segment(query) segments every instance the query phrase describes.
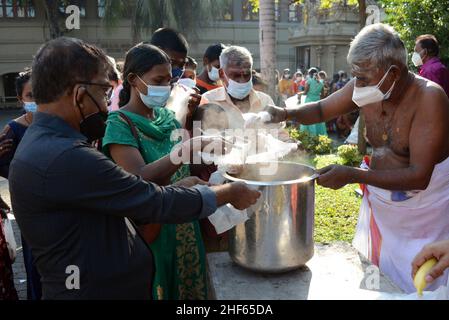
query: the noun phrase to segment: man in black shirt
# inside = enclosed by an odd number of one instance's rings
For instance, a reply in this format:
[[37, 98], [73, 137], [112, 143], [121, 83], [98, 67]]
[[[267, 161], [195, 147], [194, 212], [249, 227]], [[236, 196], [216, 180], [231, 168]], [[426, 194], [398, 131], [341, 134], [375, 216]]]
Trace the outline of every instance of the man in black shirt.
[[32, 249], [36, 265], [42, 277], [43, 299], [150, 299], [154, 269], [151, 251], [136, 231], [135, 224], [162, 223], [183, 223], [206, 217], [213, 213], [218, 207], [228, 202], [241, 209], [254, 204], [260, 194], [241, 184], [232, 184], [216, 187], [197, 186], [191, 189], [171, 187], [164, 188], [144, 181], [139, 177], [127, 173], [91, 146], [91, 142], [102, 137], [105, 125], [104, 118], [107, 111], [107, 94], [110, 89], [107, 76], [110, 65], [105, 54], [99, 49], [80, 40], [69, 38], [59, 38], [44, 45], [34, 58], [32, 79], [33, 93], [39, 106], [33, 122], [19, 146], [10, 168], [9, 182], [13, 209], [24, 237]]

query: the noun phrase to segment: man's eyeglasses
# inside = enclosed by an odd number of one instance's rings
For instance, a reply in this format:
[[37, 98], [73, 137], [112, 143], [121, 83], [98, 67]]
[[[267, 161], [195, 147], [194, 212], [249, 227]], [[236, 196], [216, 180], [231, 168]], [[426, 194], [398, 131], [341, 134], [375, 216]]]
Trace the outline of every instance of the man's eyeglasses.
[[101, 88], [105, 89], [105, 99], [108, 104], [108, 106], [112, 97], [114, 87], [108, 83], [104, 83], [86, 82], [79, 82], [79, 84], [90, 85], [103, 87]]

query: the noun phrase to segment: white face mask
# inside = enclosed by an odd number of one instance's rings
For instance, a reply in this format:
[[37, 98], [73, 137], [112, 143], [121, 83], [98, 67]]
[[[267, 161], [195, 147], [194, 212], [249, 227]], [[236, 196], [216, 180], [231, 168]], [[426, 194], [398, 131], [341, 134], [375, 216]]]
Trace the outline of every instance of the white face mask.
[[419, 52], [414, 52], [412, 56], [412, 61], [416, 68], [417, 67], [422, 66], [423, 64], [423, 63], [420, 53], [425, 49], [421, 50], [421, 52], [417, 53]]
[[208, 76], [210, 80], [215, 82], [219, 80], [220, 78], [219, 73], [219, 69], [215, 68], [214, 66], [210, 66], [211, 68], [210, 72], [208, 67]]
[[239, 83], [231, 79], [225, 74], [225, 75], [228, 80], [228, 85], [226, 89], [229, 95], [234, 98], [240, 100], [242, 100], [248, 96], [253, 88], [252, 77], [251, 78], [248, 82], [244, 83]]
[[178, 83], [188, 88], [193, 89], [196, 85], [196, 81], [190, 78], [183, 78], [178, 80]]
[[379, 88], [383, 83], [392, 67], [391, 66], [377, 85], [373, 86], [359, 87], [354, 86], [352, 101], [359, 107], [389, 99], [394, 88], [396, 82], [395, 80], [393, 84], [385, 95]]

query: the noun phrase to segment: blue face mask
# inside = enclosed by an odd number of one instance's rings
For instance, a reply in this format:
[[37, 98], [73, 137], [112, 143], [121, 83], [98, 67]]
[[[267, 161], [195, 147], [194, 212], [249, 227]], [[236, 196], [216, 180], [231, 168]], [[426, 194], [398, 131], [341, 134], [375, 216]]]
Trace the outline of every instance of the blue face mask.
[[26, 112], [36, 113], [35, 112], [37, 111], [37, 107], [38, 107], [36, 103], [34, 102], [24, 102], [24, 108]]
[[139, 92], [142, 102], [150, 109], [160, 108], [164, 108], [170, 96], [171, 92], [171, 86], [159, 86], [147, 85], [139, 76], [139, 78], [147, 87], [147, 93], [146, 95]]
[[182, 68], [173, 68], [172, 71], [172, 79], [177, 78], [181, 78], [185, 71], [185, 69], [184, 68], [180, 69]]

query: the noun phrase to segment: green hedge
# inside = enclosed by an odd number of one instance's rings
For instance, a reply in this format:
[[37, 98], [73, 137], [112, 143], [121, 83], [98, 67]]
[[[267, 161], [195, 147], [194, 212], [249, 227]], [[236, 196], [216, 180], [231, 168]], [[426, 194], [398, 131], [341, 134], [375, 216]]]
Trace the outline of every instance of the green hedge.
[[[357, 196], [355, 191], [360, 187], [357, 185], [349, 185], [341, 189], [336, 191], [316, 185], [316, 192], [315, 221], [315, 241], [318, 243], [329, 243], [339, 241], [351, 242], [354, 236], [361, 202], [361, 198]], [[290, 157], [289, 160], [300, 163], [313, 165], [318, 169], [334, 164], [356, 166], [360, 164], [362, 157], [359, 153], [356, 146], [346, 145], [340, 146], [336, 151], [333, 147], [332, 140], [326, 137], [313, 138], [309, 134], [290, 128], [290, 134], [293, 139], [300, 141], [302, 146], [309, 156], [301, 155]], [[324, 151], [328, 154], [319, 154]]]
[[[329, 243], [339, 241], [351, 242], [354, 236], [361, 202], [361, 198], [357, 196], [355, 190], [360, 187], [357, 185], [349, 185], [337, 191], [316, 185], [315, 227], [315, 241], [318, 243]], [[333, 164], [342, 164], [343, 160], [338, 155], [332, 154], [331, 155], [317, 156], [313, 159], [317, 169]]]

